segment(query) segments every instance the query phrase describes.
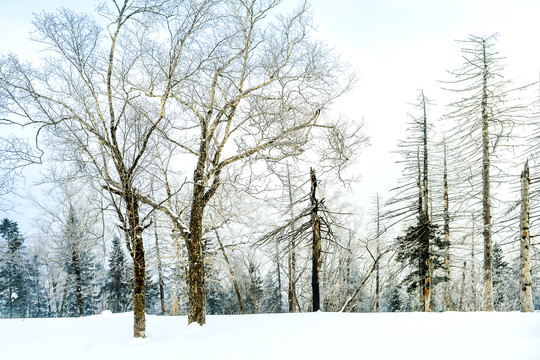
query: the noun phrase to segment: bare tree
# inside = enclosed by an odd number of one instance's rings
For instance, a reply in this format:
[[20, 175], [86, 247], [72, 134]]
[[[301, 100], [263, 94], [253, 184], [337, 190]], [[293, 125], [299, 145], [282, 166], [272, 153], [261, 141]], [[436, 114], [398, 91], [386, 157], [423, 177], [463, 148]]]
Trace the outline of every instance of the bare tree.
[[512, 134], [512, 129], [520, 124], [522, 106], [517, 105], [513, 97], [516, 92], [526, 87], [512, 88], [511, 83], [503, 78], [502, 58], [496, 50], [494, 44], [497, 34], [486, 37], [469, 36], [463, 43], [462, 54], [465, 62], [461, 68], [450, 73], [456, 79], [448, 83], [449, 90], [455, 92], [458, 99], [449, 105], [452, 109], [446, 118], [456, 121], [451, 138], [453, 146], [459, 149], [459, 166], [455, 169], [463, 175], [461, 184], [471, 184], [467, 192], [469, 196], [464, 196], [461, 201], [468, 203], [467, 207], [477, 208], [481, 207], [483, 223], [482, 231], [484, 242], [484, 291], [483, 308], [489, 311], [493, 310], [492, 249], [493, 219], [494, 185], [501, 181], [503, 173], [501, 165], [493, 162], [501, 158], [501, 150], [509, 149], [509, 139]]
[[[207, 23], [209, 1], [188, 1], [175, 4], [167, 2], [157, 3], [135, 0], [113, 1], [110, 8], [103, 6], [98, 11], [108, 23], [105, 34], [101, 25], [88, 15], [80, 15], [63, 8], [56, 14], [44, 13], [36, 16], [34, 23], [37, 29], [35, 40], [43, 44], [49, 57], [44, 59], [40, 68], [33, 68], [12, 55], [0, 59], [0, 110], [5, 117], [2, 122], [35, 125], [49, 134], [55, 154], [61, 154], [63, 160], [78, 164], [81, 172], [96, 180], [106, 191], [125, 235], [126, 245], [134, 261], [134, 337], [145, 337], [145, 255], [142, 235], [144, 228], [150, 224], [151, 210], [143, 207], [139, 196], [148, 190], [148, 163], [153, 161], [149, 145], [159, 133], [157, 129], [166, 117], [168, 102], [175, 87], [180, 86], [177, 75], [185, 43]], [[146, 84], [148, 91], [137, 90]]]
[[[175, 102], [176, 110], [160, 127], [161, 135], [175, 147], [177, 158], [192, 158], [186, 162], [193, 165], [193, 175], [188, 177], [188, 203], [176, 210], [155, 199], [148, 202], [170, 215], [187, 246], [189, 266], [189, 306], [188, 322], [205, 323], [205, 294], [202, 240], [205, 229], [205, 212], [210, 202], [223, 184], [253, 173], [252, 165], [259, 161], [277, 161], [302, 154], [311, 140], [318, 136], [332, 141], [325, 155], [340, 167], [351, 159], [359, 133], [359, 126], [344, 128], [344, 122], [331, 122], [324, 114], [335, 99], [350, 88], [354, 78], [342, 76], [348, 73], [347, 68], [326, 45], [310, 37], [311, 29], [307, 4], [303, 4], [288, 16], [278, 15], [274, 21], [269, 19], [280, 2], [264, 0], [252, 0], [247, 2], [225, 2], [214, 8], [218, 15], [213, 27], [192, 49], [192, 58], [198, 65], [187, 82], [171, 91], [170, 98]], [[170, 186], [171, 182], [164, 179], [163, 197], [169, 198], [179, 193], [179, 189]]]
[[395, 217], [410, 221], [414, 215], [417, 224], [409, 227], [404, 236], [399, 236], [396, 241], [397, 251], [397, 260], [408, 266], [411, 270], [404, 280], [408, 285], [408, 291], [418, 290], [420, 307], [422, 311], [430, 311], [432, 286], [437, 282], [445, 279], [434, 276], [435, 269], [441, 266], [439, 259], [440, 255], [438, 250], [444, 244], [439, 235], [438, 226], [433, 223], [431, 208], [430, 188], [429, 161], [431, 152], [428, 146], [428, 139], [431, 133], [427, 117], [427, 108], [428, 102], [422, 90], [420, 91], [419, 100], [419, 117], [412, 117], [412, 122], [408, 138], [400, 144], [404, 164], [403, 185], [395, 189], [396, 194], [389, 202], [390, 210], [386, 217]]

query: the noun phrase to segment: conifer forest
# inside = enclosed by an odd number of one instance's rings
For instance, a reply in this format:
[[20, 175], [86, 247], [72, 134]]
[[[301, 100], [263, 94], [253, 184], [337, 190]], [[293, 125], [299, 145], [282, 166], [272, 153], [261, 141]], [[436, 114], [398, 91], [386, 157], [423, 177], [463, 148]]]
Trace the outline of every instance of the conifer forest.
[[[339, 106], [362, 84], [362, 74], [370, 70], [354, 68], [319, 32], [309, 2], [266, 0], [106, 0], [89, 13], [65, 8], [34, 13], [30, 45], [40, 53], [33, 59], [14, 52], [0, 52], [0, 319], [84, 317], [105, 312], [131, 313], [133, 338], [145, 338], [151, 330], [148, 315], [185, 316], [186, 322], [204, 325], [210, 315], [328, 312], [356, 313], [403, 312], [532, 312], [540, 310], [540, 145], [540, 97], [537, 72], [516, 80], [507, 75], [510, 55], [498, 48], [504, 33], [465, 34], [459, 39], [444, 39], [461, 63], [450, 62], [437, 80], [439, 99], [425, 89], [399, 95], [407, 110], [397, 119], [364, 117], [361, 107], [372, 99], [356, 99], [355, 112], [342, 113]], [[396, 178], [386, 178], [382, 165], [368, 165], [361, 159], [373, 143], [369, 122], [392, 128], [390, 120], [405, 124], [397, 142], [385, 144], [389, 151], [376, 156], [395, 158]], [[366, 175], [379, 173], [390, 186], [361, 198], [357, 195]]]

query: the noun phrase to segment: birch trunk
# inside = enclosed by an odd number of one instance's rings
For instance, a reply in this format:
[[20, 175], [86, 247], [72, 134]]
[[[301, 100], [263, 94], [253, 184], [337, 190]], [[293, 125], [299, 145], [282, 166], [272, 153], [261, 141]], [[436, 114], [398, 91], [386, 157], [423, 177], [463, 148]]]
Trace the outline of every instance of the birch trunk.
[[532, 291], [531, 287], [532, 283], [530, 263], [530, 256], [529, 252], [530, 248], [529, 219], [529, 191], [530, 179], [528, 162], [526, 162], [521, 177], [521, 212], [520, 219], [521, 241], [521, 289], [520, 296], [521, 312], [533, 312], [534, 308], [532, 298]]
[[165, 297], [164, 288], [163, 271], [160, 252], [159, 244], [159, 240], [157, 230], [157, 223], [155, 219], [154, 220], [154, 231], [156, 251], [157, 260], [158, 274], [158, 281], [159, 283], [160, 297], [161, 315], [165, 315]]
[[[298, 302], [296, 296], [296, 248], [294, 236], [291, 238], [289, 250], [288, 263], [288, 271], [289, 275], [288, 288], [288, 307], [289, 313], [295, 313], [297, 306], [299, 309]], [[289, 165], [287, 162], [287, 183], [289, 195], [289, 208], [291, 219], [294, 217], [293, 204], [293, 198], [291, 181], [290, 176], [290, 172]], [[294, 230], [290, 232], [294, 234]]]

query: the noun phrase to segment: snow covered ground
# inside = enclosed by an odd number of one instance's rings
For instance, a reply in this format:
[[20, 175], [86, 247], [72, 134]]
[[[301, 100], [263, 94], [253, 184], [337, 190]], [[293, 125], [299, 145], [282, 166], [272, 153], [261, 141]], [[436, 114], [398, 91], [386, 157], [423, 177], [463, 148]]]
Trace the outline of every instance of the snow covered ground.
[[147, 316], [147, 339], [132, 339], [132, 313], [114, 314], [106, 313], [82, 318], [26, 319], [0, 320], [0, 360], [123, 359], [133, 360], [186, 359], [197, 360], [240, 359], [391, 359], [395, 360], [414, 359], [524, 359], [540, 360], [540, 313], [525, 314], [519, 313], [384, 313], [376, 314], [320, 313], [219, 316], [208, 316], [206, 326], [188, 325], [185, 317], [169, 317]]

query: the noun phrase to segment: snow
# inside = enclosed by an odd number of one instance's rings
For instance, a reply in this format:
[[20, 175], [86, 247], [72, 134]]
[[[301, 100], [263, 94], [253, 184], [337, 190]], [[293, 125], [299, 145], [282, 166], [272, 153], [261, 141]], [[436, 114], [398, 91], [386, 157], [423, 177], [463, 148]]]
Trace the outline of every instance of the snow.
[[346, 358], [357, 359], [414, 359], [425, 358], [448, 359], [505, 359], [540, 360], [540, 313], [489, 313], [485, 312], [465, 313], [383, 313], [377, 314], [323, 313], [208, 316], [206, 325], [202, 327], [196, 324], [187, 325], [187, 317], [147, 316], [147, 339], [132, 338], [132, 313], [113, 314], [105, 312], [100, 315], [78, 318], [32, 319], [0, 319], [0, 360], [38, 359], [43, 360], [80, 359], [127, 359], [131, 360], [176, 359], [216, 360], [221, 359], [330, 359]]

